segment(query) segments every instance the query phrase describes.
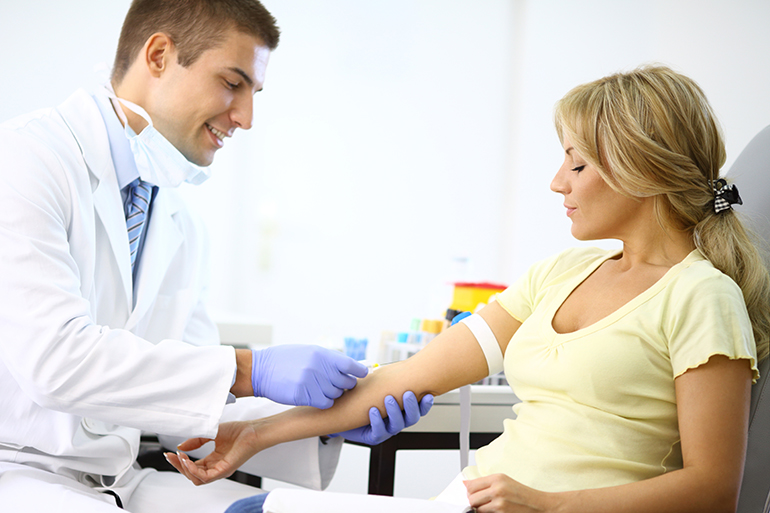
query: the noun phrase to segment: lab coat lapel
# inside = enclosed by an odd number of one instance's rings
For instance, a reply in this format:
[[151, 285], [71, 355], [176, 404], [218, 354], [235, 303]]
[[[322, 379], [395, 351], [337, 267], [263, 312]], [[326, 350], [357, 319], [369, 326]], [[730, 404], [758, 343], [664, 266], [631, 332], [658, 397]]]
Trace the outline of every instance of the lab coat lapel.
[[77, 91], [57, 109], [78, 142], [91, 179], [94, 207], [97, 216], [107, 232], [113, 254], [117, 264], [126, 299], [127, 316], [132, 303], [132, 280], [127, 232], [119, 187], [111, 155], [109, 142], [103, 119], [94, 99], [83, 89]]
[[132, 330], [153, 305], [172, 260], [183, 242], [183, 235], [175, 219], [175, 214], [181, 209], [181, 201], [176, 190], [160, 188], [153, 201], [152, 212], [142, 253], [136, 281], [136, 305], [126, 325], [126, 329]]
[[99, 181], [97, 188], [93, 191], [94, 206], [98, 217], [104, 226], [110, 241], [110, 245], [119, 269], [121, 280], [129, 309], [132, 301], [132, 289], [130, 263], [130, 253], [126, 225], [125, 215], [122, 208], [122, 198], [117, 183], [117, 179], [114, 173], [105, 173], [105, 178]]

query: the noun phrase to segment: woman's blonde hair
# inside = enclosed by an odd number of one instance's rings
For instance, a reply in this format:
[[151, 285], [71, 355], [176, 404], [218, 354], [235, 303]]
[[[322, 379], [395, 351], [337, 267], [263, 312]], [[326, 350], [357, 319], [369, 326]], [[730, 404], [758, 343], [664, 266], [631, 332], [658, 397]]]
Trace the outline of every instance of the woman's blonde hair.
[[696, 246], [713, 265], [735, 281], [742, 290], [752, 324], [760, 361], [768, 356], [770, 341], [770, 277], [761, 256], [734, 210], [715, 213], [713, 186], [726, 159], [722, 132], [713, 111], [700, 87], [691, 79], [663, 66], [651, 65], [626, 73], [619, 73], [575, 88], [556, 104], [555, 123], [560, 139], [567, 137], [580, 155], [597, 170], [608, 184], [619, 193], [632, 197], [653, 197], [658, 222], [666, 228], [691, 232]]

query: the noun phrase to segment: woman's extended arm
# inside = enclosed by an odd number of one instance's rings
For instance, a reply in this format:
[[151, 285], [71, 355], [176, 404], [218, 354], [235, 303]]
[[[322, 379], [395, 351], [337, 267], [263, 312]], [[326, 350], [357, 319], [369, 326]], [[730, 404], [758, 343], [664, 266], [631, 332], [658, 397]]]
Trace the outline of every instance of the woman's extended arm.
[[[437, 337], [418, 353], [407, 360], [384, 366], [358, 382], [357, 386], [336, 400], [332, 408], [323, 410], [307, 407], [297, 407], [275, 416], [252, 421], [222, 424], [215, 440], [216, 448], [210, 455], [194, 463], [184, 455], [168, 455], [169, 461], [197, 485], [228, 476], [249, 458], [258, 452], [279, 443], [338, 432], [365, 425], [369, 422], [368, 412], [372, 406], [377, 407], [385, 417], [383, 400], [388, 394], [400, 399], [406, 391], [413, 391], [419, 399], [426, 394], [439, 395], [487, 376], [488, 368], [484, 354], [470, 330], [459, 323]], [[503, 352], [520, 324], [494, 301], [480, 312], [492, 330]], [[209, 440], [192, 438], [180, 446], [180, 450], [193, 450]]]
[[620, 486], [561, 493], [544, 493], [524, 486], [501, 474], [489, 476], [466, 482], [471, 503], [479, 513], [517, 511], [621, 513], [648, 512], [735, 512], [745, 458], [752, 373], [747, 360], [731, 360], [722, 356], [714, 356], [705, 364], [686, 372], [675, 381], [684, 468], [654, 478]]

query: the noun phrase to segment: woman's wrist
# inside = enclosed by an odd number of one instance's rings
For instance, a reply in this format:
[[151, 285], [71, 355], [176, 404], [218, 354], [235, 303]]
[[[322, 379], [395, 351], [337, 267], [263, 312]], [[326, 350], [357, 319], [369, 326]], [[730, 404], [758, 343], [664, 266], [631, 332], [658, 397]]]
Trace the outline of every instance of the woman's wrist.
[[251, 430], [249, 443], [258, 452], [281, 443], [315, 436], [312, 429], [312, 423], [305, 421], [301, 418], [309, 413], [317, 410], [311, 407], [296, 407], [275, 415], [248, 421]]
[[248, 445], [253, 451], [256, 454], [282, 442], [278, 439], [275, 427], [277, 423], [269, 421], [270, 417], [247, 421], [249, 430], [247, 434]]
[[570, 509], [568, 506], [570, 503], [570, 493], [566, 492], [558, 492], [554, 493], [546, 493], [546, 502], [547, 506], [546, 511], [554, 513], [569, 513]]

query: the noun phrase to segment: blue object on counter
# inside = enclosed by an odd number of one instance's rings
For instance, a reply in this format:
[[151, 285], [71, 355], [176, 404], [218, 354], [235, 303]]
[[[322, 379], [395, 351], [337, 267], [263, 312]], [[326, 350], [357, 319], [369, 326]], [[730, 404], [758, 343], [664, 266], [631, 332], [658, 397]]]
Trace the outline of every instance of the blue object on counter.
[[344, 340], [345, 354], [351, 358], [359, 361], [366, 359], [366, 352], [368, 343], [368, 339], [365, 338], [361, 339], [357, 339], [353, 337], [346, 337]]
[[472, 312], [462, 312], [458, 314], [452, 319], [451, 326], [452, 326], [456, 324], [463, 319], [473, 314], [470, 313]]

